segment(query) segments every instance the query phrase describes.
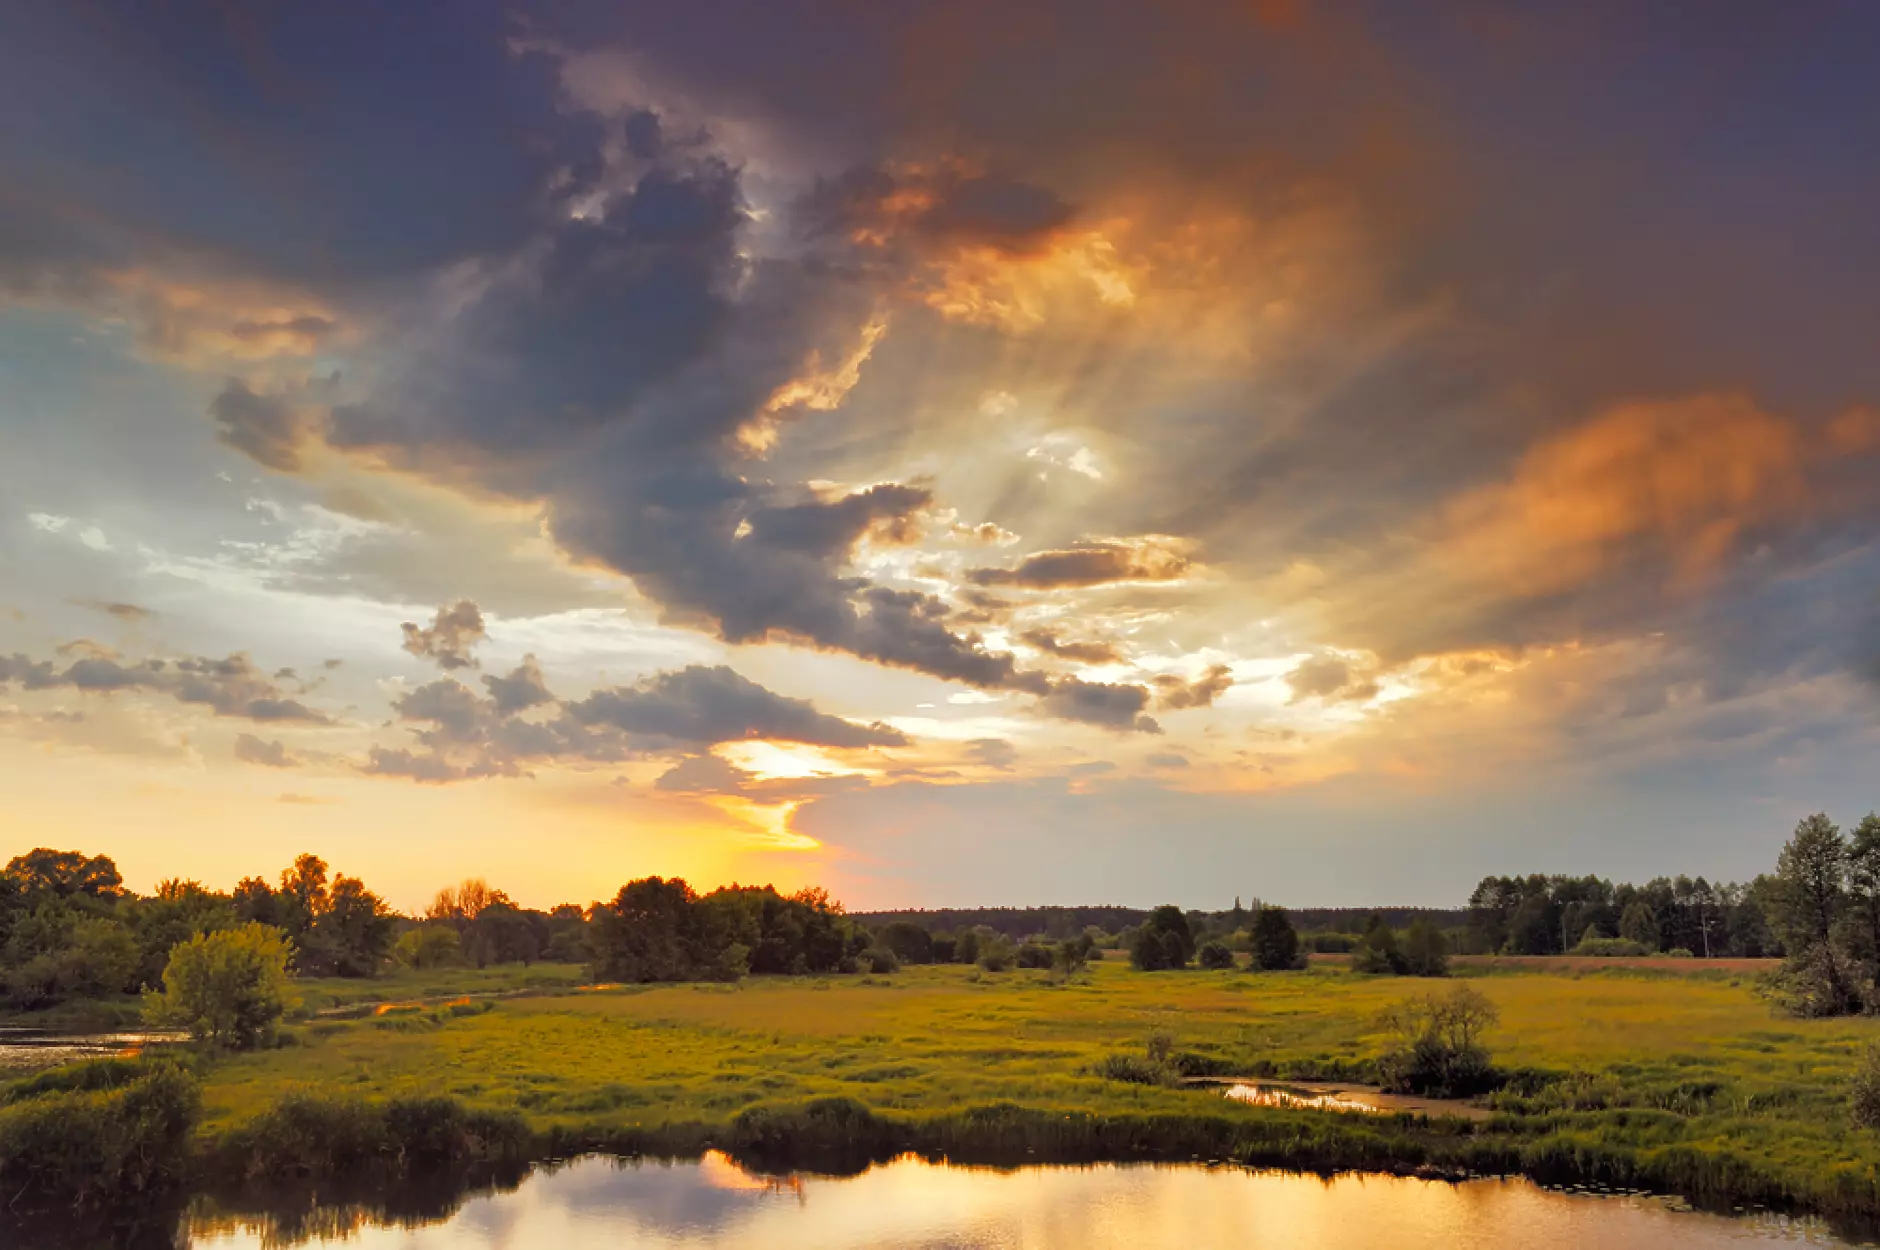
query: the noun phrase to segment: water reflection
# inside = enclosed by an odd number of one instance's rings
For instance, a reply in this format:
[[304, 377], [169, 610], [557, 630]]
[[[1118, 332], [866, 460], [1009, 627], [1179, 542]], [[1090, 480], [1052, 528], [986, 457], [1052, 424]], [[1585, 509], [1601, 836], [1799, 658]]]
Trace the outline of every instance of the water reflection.
[[635, 1162], [593, 1158], [539, 1170], [513, 1191], [473, 1196], [443, 1222], [429, 1224], [366, 1207], [317, 1207], [258, 1216], [199, 1213], [186, 1223], [182, 1244], [195, 1249], [302, 1245], [340, 1240], [360, 1250], [506, 1250], [632, 1246], [666, 1250], [761, 1246], [769, 1250], [856, 1250], [860, 1248], [1025, 1250], [1224, 1246], [1406, 1250], [1503, 1247], [1697, 1248], [1791, 1245], [1847, 1246], [1815, 1222], [1693, 1214], [1660, 1200], [1563, 1194], [1518, 1181], [1482, 1180], [1457, 1185], [1404, 1178], [1346, 1176], [1334, 1179], [1201, 1166], [1036, 1167], [1004, 1172], [898, 1160], [850, 1178], [756, 1176], [715, 1155], [694, 1163]]
[[30, 1027], [0, 1027], [0, 1075], [13, 1076], [79, 1059], [109, 1056], [133, 1057], [149, 1045], [175, 1043], [186, 1039], [182, 1032], [132, 1031], [85, 1033], [57, 1033]]

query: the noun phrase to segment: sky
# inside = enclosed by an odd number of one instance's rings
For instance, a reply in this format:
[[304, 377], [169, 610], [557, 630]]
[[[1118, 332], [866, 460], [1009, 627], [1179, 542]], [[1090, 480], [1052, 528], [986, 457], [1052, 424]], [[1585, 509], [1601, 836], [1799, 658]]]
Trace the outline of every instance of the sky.
[[536, 906], [602, 898], [636, 875], [825, 886], [852, 908], [1085, 902], [1457, 905], [1485, 873], [1754, 876], [1809, 811], [1851, 820], [1880, 803], [1880, 135], [1871, 5], [1321, 4], [1298, 0], [635, 4], [467, 2], [450, 6], [17, 5], [0, 53], [0, 850], [50, 845], [113, 855], [133, 889], [176, 875], [223, 887], [313, 850], [406, 908], [473, 874]]

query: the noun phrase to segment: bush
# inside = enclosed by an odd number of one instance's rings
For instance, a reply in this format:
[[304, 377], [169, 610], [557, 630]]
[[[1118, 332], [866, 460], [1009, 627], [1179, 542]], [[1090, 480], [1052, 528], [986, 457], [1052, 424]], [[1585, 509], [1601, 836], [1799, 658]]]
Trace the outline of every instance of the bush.
[[[23, 1205], [39, 1207], [129, 1206], [138, 1196], [166, 1190], [179, 1182], [201, 1100], [196, 1082], [178, 1066], [166, 1063], [145, 1066], [135, 1078], [102, 1088], [77, 1088], [21, 1098], [0, 1110], [0, 1184]], [[124, 1074], [121, 1068], [91, 1068], [86, 1070], [116, 1079]]]
[[1634, 957], [1652, 954], [1653, 950], [1636, 941], [1624, 938], [1606, 938], [1589, 936], [1583, 937], [1570, 953], [1582, 957]]
[[901, 964], [924, 964], [937, 961], [934, 939], [925, 928], [911, 921], [899, 920], [888, 924], [879, 933], [879, 944], [894, 954]]
[[1107, 1080], [1133, 1084], [1158, 1086], [1170, 1084], [1172, 1077], [1171, 1070], [1142, 1056], [1123, 1054], [1113, 1054], [1106, 1057], [1097, 1064], [1095, 1070], [1096, 1074]]
[[1018, 947], [1015, 958], [1018, 967], [1029, 969], [1050, 969], [1054, 962], [1054, 953], [1052, 947], [1038, 941], [1027, 941]]
[[1379, 1024], [1392, 1038], [1377, 1064], [1386, 1091], [1447, 1098], [1466, 1097], [1495, 1088], [1500, 1078], [1480, 1037], [1499, 1020], [1498, 1010], [1484, 995], [1468, 986], [1457, 986], [1445, 997], [1434, 993], [1404, 999], [1384, 1013]]
[[287, 966], [294, 949], [279, 929], [253, 922], [241, 927], [197, 936], [174, 947], [165, 971], [163, 993], [150, 996], [146, 1011], [154, 1023], [184, 1026], [199, 1040], [228, 1049], [248, 1049], [271, 1041], [284, 1012], [299, 1001], [292, 995]]
[[999, 934], [990, 932], [979, 935], [977, 964], [981, 969], [991, 972], [1003, 972], [1012, 968], [1016, 960], [1016, 948], [1012, 940]]
[[862, 963], [871, 974], [886, 974], [896, 972], [900, 969], [900, 961], [895, 952], [883, 946], [874, 946], [865, 951], [861, 958]]
[[1868, 1048], [1852, 1079], [1850, 1087], [1850, 1114], [1855, 1127], [1863, 1129], [1880, 1129], [1880, 1043], [1875, 1043]]
[[1220, 970], [1232, 968], [1235, 962], [1233, 952], [1226, 944], [1217, 940], [1213, 940], [1203, 944], [1198, 953], [1198, 962], [1203, 969]]

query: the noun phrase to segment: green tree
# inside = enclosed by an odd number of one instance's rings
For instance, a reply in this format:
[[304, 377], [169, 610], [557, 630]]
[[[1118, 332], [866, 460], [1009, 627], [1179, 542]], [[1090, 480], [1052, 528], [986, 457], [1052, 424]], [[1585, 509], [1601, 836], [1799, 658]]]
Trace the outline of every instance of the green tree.
[[64, 978], [71, 992], [79, 996], [101, 998], [133, 991], [140, 986], [138, 944], [130, 929], [118, 921], [100, 918], [87, 918], [74, 925], [71, 945], [63, 955], [66, 966]]
[[335, 879], [327, 895], [325, 906], [315, 921], [314, 931], [335, 975], [346, 977], [375, 976], [390, 953], [397, 924], [383, 901], [356, 878], [342, 875]]
[[1352, 952], [1352, 967], [1354, 971], [1370, 974], [1403, 975], [1407, 970], [1407, 964], [1399, 948], [1396, 933], [1380, 915], [1373, 913], [1368, 920], [1364, 931]]
[[104, 855], [89, 857], [78, 851], [59, 851], [48, 848], [38, 848], [9, 860], [4, 873], [26, 894], [45, 892], [62, 897], [81, 895], [103, 899], [117, 898], [122, 892], [122, 879], [113, 861]]
[[456, 929], [448, 924], [431, 922], [413, 926], [400, 935], [394, 946], [394, 957], [405, 966], [422, 970], [452, 965], [458, 962], [461, 943]]
[[1618, 936], [1641, 945], [1654, 953], [1661, 948], [1661, 936], [1656, 917], [1651, 908], [1644, 900], [1640, 899], [1629, 904], [1621, 915]]
[[1404, 937], [1403, 950], [1405, 969], [1410, 975], [1422, 977], [1442, 977], [1448, 974], [1448, 942], [1444, 935], [1428, 917], [1419, 916], [1411, 925]]
[[1817, 813], [1802, 820], [1779, 856], [1769, 919], [1787, 952], [1779, 993], [1792, 1011], [1811, 1016], [1846, 1014], [1859, 1005], [1836, 936], [1847, 905], [1848, 845], [1839, 828], [1824, 814]]
[[1302, 966], [1299, 938], [1284, 908], [1264, 904], [1255, 917], [1250, 937], [1253, 967], [1263, 970], [1284, 970]]
[[295, 1004], [288, 967], [293, 952], [291, 943], [279, 929], [251, 922], [240, 927], [194, 937], [174, 948], [165, 971], [163, 992], [149, 996], [146, 1011], [154, 1023], [187, 1028], [197, 1039], [225, 1049], [248, 1049], [270, 1041], [284, 1012]]
[[890, 923], [883, 928], [880, 935], [881, 944], [895, 953], [900, 962], [907, 964], [924, 964], [933, 962], [933, 938], [926, 928], [912, 921], [898, 920]]
[[1853, 953], [1865, 968], [1865, 979], [1876, 1001], [1880, 1003], [1880, 814], [1870, 812], [1852, 830], [1848, 844], [1848, 919]]
[[1156, 907], [1139, 929], [1131, 945], [1132, 962], [1141, 970], [1154, 970], [1185, 967], [1194, 956], [1196, 945], [1192, 927], [1185, 913], [1178, 906], [1167, 904]]

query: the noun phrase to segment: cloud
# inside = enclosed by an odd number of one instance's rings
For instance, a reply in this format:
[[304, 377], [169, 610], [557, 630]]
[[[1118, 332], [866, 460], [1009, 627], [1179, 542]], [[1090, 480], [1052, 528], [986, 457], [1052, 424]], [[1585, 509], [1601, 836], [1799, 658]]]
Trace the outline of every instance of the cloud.
[[35, 661], [23, 655], [0, 656], [0, 685], [15, 683], [30, 691], [64, 688], [99, 694], [138, 690], [160, 693], [186, 704], [208, 707], [215, 715], [265, 721], [290, 721], [321, 724], [328, 718], [306, 706], [253, 664], [245, 654], [237, 653], [222, 659], [191, 657], [173, 660], [153, 658], [127, 664], [97, 653], [75, 661], [62, 670], [49, 661]]
[[1169, 581], [1184, 577], [1191, 563], [1172, 540], [1155, 536], [1131, 542], [1102, 541], [1078, 543], [1066, 549], [1035, 552], [1010, 569], [985, 568], [972, 571], [969, 579], [977, 585], [1003, 585], [1034, 589], [1075, 588], [1130, 581]]
[[1056, 716], [1113, 729], [1155, 734], [1162, 732], [1158, 722], [1143, 713], [1149, 702], [1149, 691], [1136, 685], [1087, 682], [1077, 678], [1065, 678], [1054, 682], [1040, 703], [1044, 711]]
[[1178, 752], [1154, 752], [1145, 757], [1146, 762], [1152, 767], [1164, 769], [1182, 769], [1190, 767], [1191, 761], [1184, 755]]
[[1296, 703], [1313, 697], [1327, 702], [1345, 701], [1362, 702], [1375, 697], [1381, 690], [1374, 675], [1337, 656], [1323, 655], [1306, 660], [1284, 675], [1284, 680], [1292, 692], [1289, 702]]
[[281, 396], [258, 394], [240, 379], [230, 377], [210, 405], [209, 414], [215, 423], [217, 440], [268, 468], [287, 474], [301, 470], [304, 447], [317, 436], [318, 415]]
[[910, 238], [923, 247], [965, 243], [989, 246], [1004, 251], [1026, 251], [1036, 247], [1071, 221], [1074, 209], [1052, 190], [1004, 175], [969, 173], [955, 164], [938, 169], [893, 171], [873, 166], [857, 166], [830, 180], [820, 180], [798, 208], [803, 230], [812, 237], [837, 233], [855, 242], [879, 248]]
[[1202, 676], [1188, 682], [1175, 675], [1161, 675], [1154, 680], [1159, 693], [1157, 705], [1160, 709], [1175, 710], [1211, 707], [1216, 699], [1233, 685], [1232, 667], [1223, 663], [1210, 666]]
[[1621, 564], [1656, 563], [1671, 581], [1691, 582], [1708, 574], [1761, 524], [1798, 509], [1810, 502], [1803, 471], [1804, 448], [1797, 427], [1760, 410], [1744, 395], [1716, 395], [1662, 402], [1622, 404], [1528, 451], [1508, 482], [1471, 491], [1449, 507], [1450, 555], [1470, 575], [1530, 596], [1570, 589]]
[[154, 611], [129, 602], [106, 602], [94, 600], [73, 600], [76, 604], [111, 616], [121, 621], [136, 624], [152, 619], [157, 615]]
[[1114, 646], [1108, 643], [1064, 641], [1048, 630], [1034, 629], [1021, 634], [1021, 640], [1042, 652], [1061, 658], [1092, 664], [1116, 663], [1122, 660], [1122, 653]]
[[487, 635], [480, 609], [473, 601], [464, 600], [438, 609], [430, 626], [422, 627], [410, 621], [400, 625], [404, 635], [403, 649], [412, 655], [434, 659], [446, 671], [474, 666], [477, 662], [470, 653]]
[[498, 713], [508, 715], [554, 701], [555, 696], [547, 689], [542, 672], [533, 655], [524, 657], [521, 665], [506, 676], [486, 675], [482, 680]]
[[234, 751], [236, 758], [245, 762], [273, 768], [287, 768], [295, 766], [298, 761], [279, 740], [266, 740], [248, 733], [242, 733], [235, 738]]
[[699, 746], [753, 739], [794, 742], [843, 749], [906, 746], [909, 740], [904, 733], [882, 724], [860, 724], [818, 712], [809, 701], [781, 696], [744, 678], [729, 668], [694, 665], [680, 670], [656, 675], [634, 686], [597, 691], [567, 707], [568, 715], [583, 726], [613, 728], [639, 740]]
[[987, 767], [1003, 771], [1009, 770], [1018, 762], [1019, 754], [1016, 747], [1009, 740], [994, 738], [973, 739], [965, 745], [967, 756], [974, 762]]
[[743, 799], [762, 804], [797, 802], [867, 787], [869, 783], [865, 776], [851, 775], [763, 778], [713, 755], [703, 754], [685, 758], [655, 780], [655, 789], [665, 792], [693, 795], [712, 795]]

